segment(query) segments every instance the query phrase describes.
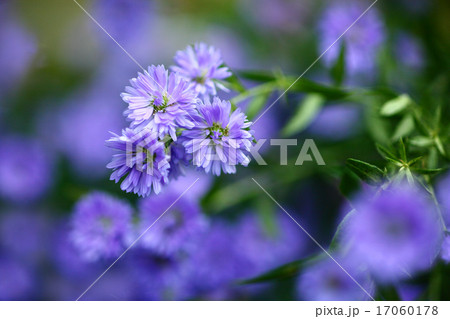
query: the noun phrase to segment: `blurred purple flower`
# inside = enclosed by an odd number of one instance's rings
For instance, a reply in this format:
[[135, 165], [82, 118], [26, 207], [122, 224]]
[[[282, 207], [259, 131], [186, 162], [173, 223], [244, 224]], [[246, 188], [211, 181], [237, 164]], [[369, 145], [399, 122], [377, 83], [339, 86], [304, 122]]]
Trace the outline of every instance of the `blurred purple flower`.
[[[300, 299], [310, 301], [362, 301], [371, 299], [335, 262], [326, 256], [324, 256], [324, 259], [305, 268], [300, 275], [297, 282], [297, 295]], [[340, 265], [371, 295], [374, 293], [374, 286], [367, 273], [345, 260], [337, 259]]]
[[34, 283], [34, 279], [31, 272], [22, 264], [14, 260], [4, 257], [0, 257], [0, 300], [29, 300], [33, 289]]
[[[169, 256], [185, 251], [191, 250], [197, 243], [196, 239], [206, 231], [208, 224], [197, 204], [183, 197], [179, 198], [177, 194], [166, 192], [158, 196], [149, 197], [140, 201], [139, 205], [140, 215], [140, 220], [137, 229], [138, 236], [154, 223], [152, 227], [140, 240], [140, 245], [158, 255]], [[156, 223], [156, 221], [167, 209], [167, 211]]]
[[185, 269], [185, 261], [171, 257], [163, 257], [152, 254], [145, 251], [139, 250], [134, 253], [131, 264], [132, 272], [135, 276], [135, 280], [138, 286], [140, 298], [144, 300], [185, 300], [191, 298], [193, 294]]
[[[365, 73], [367, 75], [375, 71], [375, 67], [377, 54], [385, 38], [385, 32], [383, 23], [376, 8], [372, 7], [360, 20], [349, 29], [339, 42], [332, 46], [323, 57], [325, 64], [330, 67], [336, 60], [339, 56], [341, 44], [344, 44], [346, 51], [345, 62], [346, 68], [350, 75], [361, 74]], [[351, 24], [368, 8], [370, 3], [363, 1], [336, 1], [327, 7], [323, 13], [318, 26], [319, 32], [319, 51], [323, 52], [338, 39]]]
[[157, 139], [157, 133], [146, 129], [124, 129], [121, 136], [114, 134], [114, 136], [105, 142], [107, 146], [120, 152], [114, 155], [112, 160], [106, 167], [114, 170], [110, 178], [117, 183], [122, 177], [126, 176], [121, 183], [121, 189], [127, 192], [132, 192], [144, 197], [150, 195], [152, 189], [157, 195], [161, 190], [163, 185], [168, 183], [168, 178], [170, 166], [164, 143]]
[[155, 130], [158, 134], [159, 138], [164, 138], [168, 133], [173, 140], [177, 141], [176, 131], [177, 127], [190, 128], [194, 126], [191, 115], [195, 107], [197, 95], [190, 87], [189, 83], [183, 79], [177, 74], [168, 72], [162, 65], [156, 66], [151, 65], [143, 74], [139, 72], [138, 77], [130, 80], [131, 86], [127, 86], [125, 90], [127, 92], [121, 95], [123, 99], [128, 105], [128, 109], [123, 113], [132, 121], [131, 126], [140, 128], [145, 127]]
[[341, 140], [349, 137], [359, 130], [360, 127], [361, 113], [359, 109], [355, 106], [342, 104], [343, 105], [333, 105], [327, 106], [323, 109], [321, 111], [308, 128], [308, 132], [316, 136], [332, 140]]
[[[151, 1], [147, 0], [135, 0], [131, 1], [127, 0], [95, 0], [93, 4], [93, 16], [112, 37], [121, 44], [136, 40], [136, 37], [140, 35], [145, 28], [148, 21], [151, 20], [152, 14], [152, 8]], [[108, 43], [112, 46], [116, 45], [97, 25], [93, 24], [93, 28], [99, 33], [99, 38], [104, 38], [104, 42]]]
[[190, 130], [186, 130], [182, 132], [182, 142], [185, 147], [188, 154], [192, 154], [194, 165], [203, 169], [208, 173], [212, 170], [212, 173], [218, 176], [223, 172], [228, 174], [236, 172], [236, 165], [240, 164], [246, 166], [250, 163], [249, 153], [253, 138], [251, 132], [247, 129], [253, 124], [247, 121], [246, 115], [238, 109], [231, 113], [231, 104], [227, 101], [221, 101], [219, 98], [215, 97], [212, 103], [206, 99], [204, 103], [200, 102], [197, 107], [199, 114], [196, 126]]
[[50, 186], [52, 181], [53, 165], [53, 159], [38, 141], [17, 136], [4, 137], [0, 139], [0, 196], [7, 200], [23, 203], [35, 200], [43, 196]]
[[436, 194], [437, 192], [437, 197], [441, 206], [445, 221], [448, 227], [449, 225], [450, 227], [450, 195], [449, 197], [450, 191], [450, 173], [448, 173], [440, 179], [437, 185]]
[[282, 215], [276, 215], [274, 222], [274, 229], [266, 230], [260, 219], [255, 214], [247, 214], [241, 219], [236, 227], [237, 236], [236, 243], [244, 257], [250, 261], [253, 266], [248, 275], [249, 277], [253, 277], [274, 268], [301, 258], [306, 244], [306, 239], [302, 232], [293, 221]]
[[424, 291], [424, 287], [423, 287], [416, 285], [402, 283], [398, 287], [397, 285], [397, 289], [400, 299], [403, 301], [413, 301], [417, 300]]
[[189, 258], [189, 262], [187, 268], [192, 288], [197, 296], [205, 296], [218, 294], [223, 296], [227, 296], [232, 287], [233, 282], [239, 279], [247, 278], [252, 272], [254, 268], [250, 259], [244, 256], [241, 251], [239, 245], [235, 245], [237, 237], [236, 229], [230, 225], [222, 222], [214, 222], [209, 230], [201, 239], [201, 244], [197, 250], [195, 250]]
[[441, 252], [441, 256], [444, 261], [448, 263], [450, 263], [450, 235], [447, 234], [444, 239], [442, 245]]
[[418, 40], [412, 36], [405, 33], [403, 33], [397, 36], [395, 46], [395, 51], [396, 57], [399, 62], [406, 67], [415, 69], [419, 69], [424, 66], [425, 58], [423, 48]]
[[294, 0], [255, 0], [247, 2], [242, 2], [246, 7], [248, 14], [252, 15], [257, 21], [260, 27], [267, 31], [277, 32], [281, 31], [286, 32], [297, 32], [301, 31], [307, 15], [310, 11], [311, 4], [310, 0], [304, 0], [300, 1]]
[[192, 83], [196, 92], [200, 95], [204, 97], [217, 94], [216, 87], [224, 91], [228, 91], [228, 89], [222, 84], [219, 81], [229, 77], [231, 74], [227, 67], [223, 66], [223, 61], [220, 51], [212, 46], [209, 46], [204, 43], [197, 43], [193, 46], [195, 47], [189, 46], [183, 51], [178, 51], [175, 56], [175, 61], [178, 66], [172, 66], [171, 70], [175, 72], [185, 79]]
[[0, 47], [0, 93], [6, 92], [11, 89], [24, 77], [30, 66], [37, 50], [37, 46], [35, 38], [26, 30], [14, 16], [13, 10], [8, 6], [13, 2], [4, 2], [0, 4], [0, 43], [3, 43]]
[[58, 273], [70, 280], [77, 281], [93, 277], [102, 271], [101, 263], [93, 263], [84, 259], [80, 254], [79, 250], [74, 245], [74, 243], [71, 239], [71, 226], [69, 222], [64, 222], [57, 226], [52, 236], [52, 244], [50, 248], [49, 254], [54, 265]]
[[364, 262], [374, 276], [383, 281], [391, 281], [399, 279], [430, 267], [438, 252], [442, 231], [435, 209], [422, 192], [411, 186], [404, 184], [394, 185], [378, 194], [371, 192], [366, 192], [360, 195], [354, 202], [357, 213], [353, 215], [344, 231], [344, 242], [350, 245], [353, 258], [359, 262]]
[[76, 205], [72, 219], [72, 228], [70, 236], [71, 240], [83, 258], [88, 261], [95, 261], [99, 259], [116, 257], [124, 248], [124, 242], [125, 236], [130, 232], [132, 209], [126, 202], [117, 199], [107, 194], [98, 192], [94, 192], [82, 198]]
[[[85, 178], [94, 178], [105, 175], [107, 171], [105, 167], [112, 155], [112, 151], [104, 147], [104, 142], [109, 136], [109, 131], [119, 131], [126, 123], [121, 114], [120, 105], [115, 98], [111, 97], [110, 90], [100, 86], [100, 83], [94, 83], [91, 90], [79, 93], [71, 99], [56, 112], [52, 111], [42, 117], [39, 124], [41, 133], [49, 140], [53, 142], [57, 149], [65, 155], [77, 173]], [[55, 124], [59, 134], [54, 134]]]
[[49, 242], [48, 234], [49, 224], [49, 220], [38, 211], [27, 212], [23, 211], [10, 211], [0, 215], [0, 245], [4, 251], [18, 259], [30, 262], [37, 262], [44, 254]]

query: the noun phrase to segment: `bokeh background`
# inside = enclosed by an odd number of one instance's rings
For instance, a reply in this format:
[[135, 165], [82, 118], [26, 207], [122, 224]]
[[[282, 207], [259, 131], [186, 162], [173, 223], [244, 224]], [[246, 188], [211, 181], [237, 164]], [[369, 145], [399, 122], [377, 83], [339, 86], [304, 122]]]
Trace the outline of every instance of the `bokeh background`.
[[[0, 0], [0, 300], [75, 300], [103, 272], [113, 259], [86, 260], [71, 242], [72, 217], [78, 201], [95, 191], [106, 193], [139, 212], [146, 204], [163, 210], [170, 205], [170, 197], [182, 193], [196, 178], [200, 178], [178, 210], [198, 210], [209, 225], [206, 237], [195, 239], [203, 231], [200, 226], [190, 239], [198, 252], [179, 261], [153, 254], [143, 245], [129, 252], [84, 296], [84, 300], [232, 299], [283, 300], [303, 299], [295, 291], [295, 275], [265, 284], [239, 285], [238, 281], [310, 255], [320, 250], [259, 188], [251, 178], [258, 180], [325, 247], [329, 245], [337, 225], [348, 208], [340, 186], [345, 159], [352, 157], [378, 163], [382, 161], [371, 142], [385, 140], [369, 101], [350, 101], [328, 98], [323, 109], [312, 117], [305, 127], [291, 135], [300, 140], [314, 138], [327, 166], [310, 163], [300, 166], [293, 165], [303, 143], [289, 148], [289, 165], [279, 165], [279, 148], [265, 145], [262, 152], [268, 166], [240, 167], [236, 175], [215, 177], [192, 171], [172, 184], [162, 195], [144, 204], [137, 196], [124, 193], [110, 180], [106, 166], [113, 153], [103, 145], [111, 131], [118, 133], [127, 124], [122, 114], [126, 106], [119, 96], [129, 81], [140, 70], [139, 66], [71, 0]], [[171, 65], [176, 51], [196, 42], [204, 42], [220, 49], [225, 63], [251, 89], [267, 74], [300, 75], [371, 3], [366, 1], [310, 0], [98, 0], [78, 2], [144, 67], [153, 64]], [[340, 84], [350, 88], [376, 88], [408, 93], [424, 104], [443, 103], [448, 106], [450, 50], [450, 3], [445, 0], [381, 0], [357, 23], [344, 52], [337, 44], [307, 73], [304, 78], [326, 85]], [[280, 138], [290, 131], [287, 125], [304, 95], [287, 93], [254, 127], [256, 138]], [[419, 282], [398, 284], [401, 299], [419, 299], [427, 290], [429, 278], [426, 274]], [[245, 109], [270, 104], [281, 92], [274, 92], [255, 99], [242, 100], [238, 105]], [[345, 78], [338, 79], [332, 66], [341, 53], [345, 55]], [[449, 298], [449, 294], [438, 289], [438, 298]], [[230, 99], [238, 93], [231, 92], [222, 96]], [[253, 82], [249, 74], [258, 75]]]

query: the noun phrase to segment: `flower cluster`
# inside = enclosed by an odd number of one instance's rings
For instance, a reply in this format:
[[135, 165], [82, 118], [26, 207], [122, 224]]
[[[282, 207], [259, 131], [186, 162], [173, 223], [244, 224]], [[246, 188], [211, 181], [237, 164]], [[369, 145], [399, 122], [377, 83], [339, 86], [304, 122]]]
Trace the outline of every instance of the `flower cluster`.
[[119, 151], [107, 167], [113, 169], [111, 179], [118, 182], [123, 178], [121, 186], [122, 190], [135, 193], [144, 197], [149, 195], [152, 191], [158, 194], [169, 181], [183, 173], [183, 167], [192, 161], [193, 165], [206, 172], [220, 175], [222, 171], [229, 174], [235, 173], [237, 165], [247, 166], [250, 161], [249, 156], [253, 138], [250, 128], [251, 124], [239, 109], [233, 110], [230, 102], [217, 98], [217, 89], [228, 91], [221, 81], [231, 76], [231, 72], [223, 64], [220, 52], [213, 47], [201, 43], [182, 51], [177, 52], [175, 59], [177, 65], [168, 70], [163, 65], [152, 66], [132, 80], [121, 97], [129, 105], [124, 114], [131, 123], [129, 128], [123, 130], [122, 135], [115, 135], [106, 142], [107, 146]]

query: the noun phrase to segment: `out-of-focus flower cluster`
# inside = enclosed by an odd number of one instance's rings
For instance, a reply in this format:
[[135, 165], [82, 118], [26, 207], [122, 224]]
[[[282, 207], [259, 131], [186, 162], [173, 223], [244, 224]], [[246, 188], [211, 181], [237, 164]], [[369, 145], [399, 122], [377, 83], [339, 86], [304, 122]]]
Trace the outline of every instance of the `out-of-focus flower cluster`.
[[[296, 260], [305, 250], [305, 239], [292, 222], [283, 215], [276, 215], [275, 229], [267, 229], [257, 216], [249, 213], [241, 216], [234, 222], [206, 217], [197, 203], [198, 197], [205, 191], [200, 188], [193, 190], [193, 196], [180, 198], [176, 189], [171, 188], [158, 196], [152, 196], [139, 201], [136, 215], [128, 204], [105, 193], [94, 192], [81, 199], [75, 208], [70, 232], [64, 240], [67, 249], [74, 252], [79, 259], [76, 265], [63, 265], [70, 269], [75, 268], [82, 261], [92, 267], [110, 263], [134, 242], [133, 249], [127, 257], [126, 267], [122, 271], [130, 276], [130, 282], [135, 288], [134, 293], [144, 300], [180, 300], [197, 298], [216, 299], [242, 298], [262, 293], [267, 286], [241, 287], [236, 286], [237, 281], [255, 276], [281, 264]], [[96, 295], [96, 287], [85, 297], [89, 299]]]

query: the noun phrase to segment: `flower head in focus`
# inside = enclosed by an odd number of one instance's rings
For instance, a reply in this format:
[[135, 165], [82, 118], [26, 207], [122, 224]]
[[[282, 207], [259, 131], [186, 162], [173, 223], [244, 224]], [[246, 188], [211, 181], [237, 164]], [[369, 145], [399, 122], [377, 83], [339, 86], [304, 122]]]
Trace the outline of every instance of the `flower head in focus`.
[[[352, 279], [349, 275], [342, 270], [339, 265], [335, 263], [332, 259], [325, 257], [326, 258], [304, 269], [297, 282], [297, 294], [300, 299], [312, 301], [361, 301], [368, 300], [370, 297]], [[371, 296], [374, 290], [374, 286], [368, 275], [363, 270], [356, 267], [345, 260], [338, 260], [339, 263]]]
[[172, 67], [172, 70], [191, 82], [196, 92], [202, 96], [217, 94], [216, 87], [227, 92], [226, 88], [216, 80], [222, 80], [232, 75], [228, 68], [222, 65], [223, 63], [220, 51], [211, 46], [209, 46], [204, 43], [198, 43], [193, 46], [189, 46], [183, 51], [177, 51], [175, 58], [177, 65]]
[[379, 194], [368, 192], [361, 195], [355, 202], [356, 213], [350, 219], [344, 233], [344, 241], [351, 247], [352, 257], [359, 262], [364, 262], [375, 277], [383, 281], [394, 281], [430, 267], [438, 252], [442, 234], [442, 228], [440, 224], [434, 207], [420, 190], [406, 184], [393, 185]]
[[88, 261], [95, 261], [99, 259], [115, 257], [121, 253], [124, 247], [124, 241], [125, 237], [129, 232], [131, 223], [132, 209], [127, 203], [117, 199], [105, 193], [96, 192], [90, 194], [83, 198], [77, 203], [72, 220], [72, 230], [70, 236], [71, 240], [84, 259]]
[[113, 160], [106, 166], [114, 171], [109, 178], [117, 183], [121, 178], [125, 176], [121, 184], [121, 189], [127, 192], [132, 192], [141, 196], [148, 196], [153, 190], [157, 195], [161, 190], [162, 186], [168, 182], [169, 170], [170, 166], [164, 143], [158, 140], [157, 133], [148, 129], [132, 129], [128, 128], [123, 131], [121, 136], [115, 135], [105, 142], [107, 146], [119, 151], [118, 154], [113, 155]]
[[244, 166], [248, 165], [250, 161], [249, 154], [253, 138], [248, 128], [253, 124], [247, 120], [247, 116], [238, 109], [231, 113], [231, 103], [227, 101], [223, 101], [215, 97], [212, 103], [208, 100], [199, 103], [197, 108], [199, 113], [197, 124], [193, 129], [182, 131], [182, 142], [185, 147], [188, 154], [192, 154], [193, 158], [193, 164], [201, 168], [218, 176], [222, 171], [228, 174], [236, 172], [236, 165], [240, 164]]
[[157, 66], [151, 66], [143, 74], [139, 73], [137, 77], [130, 80], [131, 86], [127, 86], [125, 90], [127, 92], [121, 94], [124, 101], [128, 104], [128, 109], [123, 113], [132, 121], [131, 128], [141, 128], [145, 127], [153, 130], [158, 133], [159, 138], [164, 138], [165, 135], [169, 134], [173, 140], [177, 140], [176, 132], [177, 128], [190, 128], [194, 126], [193, 119], [191, 114], [195, 108], [195, 104], [197, 100], [197, 93], [191, 88], [189, 83], [176, 73], [170, 73], [161, 65]]

